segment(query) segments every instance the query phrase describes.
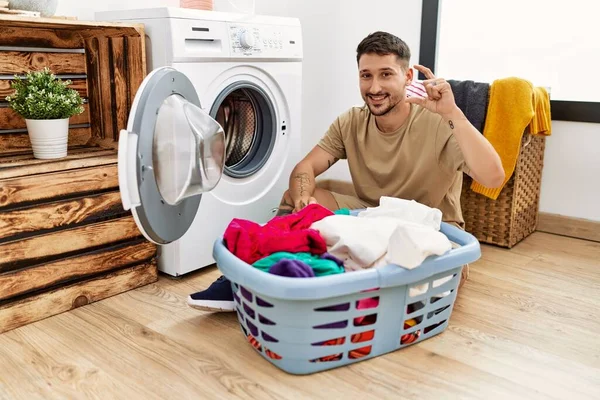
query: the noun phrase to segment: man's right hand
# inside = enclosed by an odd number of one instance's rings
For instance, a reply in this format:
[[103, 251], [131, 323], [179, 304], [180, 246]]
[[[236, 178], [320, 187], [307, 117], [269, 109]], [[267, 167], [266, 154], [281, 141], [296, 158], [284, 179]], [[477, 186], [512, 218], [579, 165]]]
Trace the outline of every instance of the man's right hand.
[[318, 202], [317, 201], [314, 197], [304, 196], [294, 202], [294, 209], [293, 211], [294, 213], [299, 211], [306, 207], [307, 205], [311, 204], [315, 204]]

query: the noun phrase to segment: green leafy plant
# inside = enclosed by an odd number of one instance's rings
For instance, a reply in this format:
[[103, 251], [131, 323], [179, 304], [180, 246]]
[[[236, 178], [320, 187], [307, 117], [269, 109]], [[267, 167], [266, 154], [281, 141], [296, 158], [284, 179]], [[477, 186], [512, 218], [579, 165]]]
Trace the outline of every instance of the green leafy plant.
[[45, 70], [30, 72], [23, 78], [16, 76], [11, 86], [16, 91], [5, 98], [12, 109], [24, 118], [29, 119], [64, 119], [83, 112], [83, 101], [78, 92], [67, 87], [72, 83], [70, 80], [63, 81], [59, 79], [46, 67]]

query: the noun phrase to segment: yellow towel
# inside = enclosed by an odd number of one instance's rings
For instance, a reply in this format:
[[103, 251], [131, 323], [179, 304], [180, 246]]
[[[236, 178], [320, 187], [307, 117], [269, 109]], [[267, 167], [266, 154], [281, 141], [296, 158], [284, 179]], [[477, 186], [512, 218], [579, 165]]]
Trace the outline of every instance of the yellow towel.
[[545, 88], [541, 87], [536, 87], [533, 92], [534, 96], [534, 108], [535, 114], [529, 126], [529, 132], [533, 135], [538, 135], [551, 136], [551, 122], [550, 103], [549, 96]]
[[495, 200], [504, 186], [513, 174], [519, 153], [522, 136], [528, 126], [531, 132], [537, 134], [550, 134], [550, 117], [548, 95], [544, 88], [534, 89], [532, 83], [526, 80], [514, 77], [494, 81], [490, 88], [490, 97], [483, 134], [493, 146], [500, 156], [505, 173], [505, 179], [500, 188], [488, 188], [474, 181], [471, 186], [472, 190]]

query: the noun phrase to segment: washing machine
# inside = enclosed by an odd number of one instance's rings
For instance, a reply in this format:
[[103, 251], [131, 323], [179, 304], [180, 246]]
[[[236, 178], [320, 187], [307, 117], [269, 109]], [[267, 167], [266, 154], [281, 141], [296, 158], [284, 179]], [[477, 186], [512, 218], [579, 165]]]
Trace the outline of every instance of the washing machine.
[[300, 159], [302, 55], [301, 27], [298, 19], [204, 11], [179, 8], [156, 8], [96, 13], [96, 20], [143, 23], [145, 27], [148, 74], [136, 95], [126, 129], [121, 132], [119, 143], [119, 180], [124, 208], [130, 209], [141, 231], [147, 239], [159, 245], [158, 268], [173, 277], [214, 264], [212, 249], [215, 240], [219, 240], [232, 219], [239, 218], [264, 223], [274, 216], [284, 191], [288, 188], [290, 173]]

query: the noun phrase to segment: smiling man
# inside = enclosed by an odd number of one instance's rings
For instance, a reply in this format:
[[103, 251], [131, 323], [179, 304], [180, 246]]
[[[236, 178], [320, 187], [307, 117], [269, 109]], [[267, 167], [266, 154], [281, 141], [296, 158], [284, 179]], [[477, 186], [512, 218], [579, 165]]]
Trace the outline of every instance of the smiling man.
[[[382, 195], [413, 200], [442, 211], [444, 221], [460, 227], [464, 226], [460, 203], [463, 171], [485, 186], [492, 188], [500, 186], [504, 180], [504, 172], [499, 156], [492, 146], [468, 120], [457, 106], [449, 82], [435, 77], [429, 69], [419, 65], [414, 66], [429, 79], [422, 82], [427, 93], [427, 98], [413, 97], [407, 99], [406, 92], [413, 80], [413, 70], [409, 67], [410, 51], [406, 43], [394, 35], [384, 32], [375, 32], [364, 39], [357, 47], [357, 58], [360, 89], [365, 106], [351, 108], [336, 119], [320, 141], [295, 168], [290, 177], [289, 188], [284, 194], [278, 215], [283, 215], [300, 210], [310, 203], [318, 203], [332, 210], [343, 208], [353, 209], [377, 206]], [[229, 282], [221, 277], [206, 290], [191, 295], [188, 301], [191, 306], [202, 309], [234, 311], [233, 298]], [[347, 159], [356, 196], [332, 192], [316, 187], [315, 179], [340, 159]], [[463, 267], [463, 282], [469, 270]]]

